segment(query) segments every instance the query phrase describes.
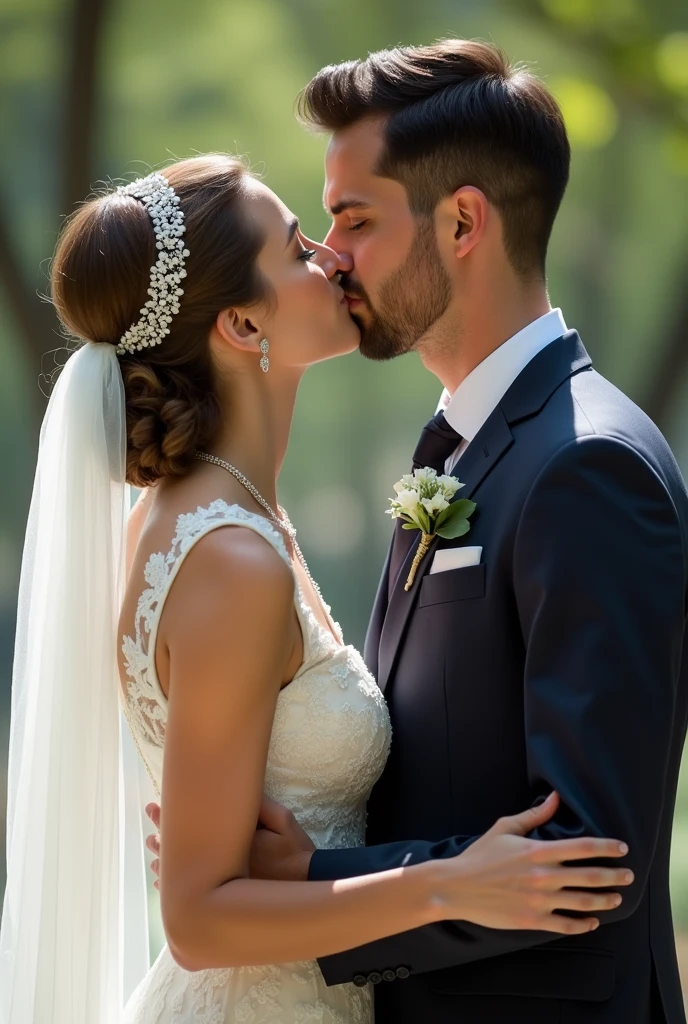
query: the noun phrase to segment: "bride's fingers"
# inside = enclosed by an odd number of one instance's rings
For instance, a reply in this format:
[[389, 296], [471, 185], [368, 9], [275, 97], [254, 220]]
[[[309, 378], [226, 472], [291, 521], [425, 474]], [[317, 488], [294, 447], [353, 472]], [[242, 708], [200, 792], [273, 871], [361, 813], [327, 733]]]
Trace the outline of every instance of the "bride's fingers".
[[556, 893], [546, 895], [544, 904], [552, 911], [571, 910], [593, 914], [598, 912], [612, 910], [620, 906], [622, 899], [621, 894], [614, 892], [606, 893], [584, 892], [572, 890], [563, 890]]
[[548, 874], [544, 887], [557, 889], [570, 888], [582, 889], [589, 888], [608, 888], [613, 889], [630, 885], [635, 880], [633, 872], [625, 868], [618, 868], [614, 869], [597, 867], [565, 867]]
[[525, 836], [534, 829], [539, 827], [549, 821], [555, 813], [561, 801], [557, 792], [553, 792], [538, 806], [532, 807], [518, 814], [500, 818], [493, 827], [492, 831], [497, 834], [508, 834]]
[[628, 855], [628, 845], [617, 840], [588, 837], [576, 839], [560, 840], [534, 843], [530, 856], [534, 863], [559, 863], [584, 859], [605, 858], [619, 858]]

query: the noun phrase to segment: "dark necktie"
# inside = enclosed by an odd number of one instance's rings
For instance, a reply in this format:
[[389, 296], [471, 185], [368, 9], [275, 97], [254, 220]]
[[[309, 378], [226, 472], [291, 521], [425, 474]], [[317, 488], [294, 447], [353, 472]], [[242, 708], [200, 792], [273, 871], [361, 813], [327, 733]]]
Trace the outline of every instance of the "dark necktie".
[[430, 467], [436, 470], [439, 474], [443, 474], [446, 461], [454, 452], [462, 440], [462, 436], [449, 425], [444, 416], [444, 412], [440, 410], [424, 427], [413, 455], [413, 469], [425, 467]]
[[[462, 436], [447, 423], [443, 412], [439, 411], [424, 427], [413, 455], [413, 469], [428, 467], [435, 469], [440, 475], [444, 473], [446, 460], [451, 456], [461, 442]], [[401, 521], [397, 519], [390, 561], [389, 590], [390, 595], [402, 565], [414, 541], [418, 535], [416, 531], [403, 531]]]

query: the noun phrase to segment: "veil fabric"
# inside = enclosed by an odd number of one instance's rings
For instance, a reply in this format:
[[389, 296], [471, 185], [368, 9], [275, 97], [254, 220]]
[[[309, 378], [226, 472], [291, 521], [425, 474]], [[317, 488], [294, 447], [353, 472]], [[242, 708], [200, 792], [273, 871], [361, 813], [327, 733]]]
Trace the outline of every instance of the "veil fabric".
[[7, 835], [7, 879], [0, 930], [0, 1024], [119, 1024], [125, 1000], [148, 969], [148, 928], [136, 751], [122, 726], [117, 661], [117, 627], [125, 581], [125, 545], [130, 490], [125, 481], [126, 432], [123, 381], [114, 345], [87, 343], [69, 358], [53, 390], [42, 427], [21, 571], [12, 690], [8, 778]]

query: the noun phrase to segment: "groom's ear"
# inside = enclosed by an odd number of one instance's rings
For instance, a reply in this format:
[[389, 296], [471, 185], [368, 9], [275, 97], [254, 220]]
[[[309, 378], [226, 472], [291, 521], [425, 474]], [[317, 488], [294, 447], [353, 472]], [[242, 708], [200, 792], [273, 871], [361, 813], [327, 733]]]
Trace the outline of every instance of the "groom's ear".
[[233, 347], [242, 351], [260, 352], [260, 342], [263, 337], [259, 323], [253, 319], [244, 311], [234, 308], [228, 308], [220, 312], [216, 318], [215, 327], [221, 339]]
[[454, 229], [454, 251], [456, 258], [462, 258], [470, 252], [483, 235], [488, 215], [488, 202], [484, 193], [479, 189], [473, 186], [463, 186], [454, 193], [447, 201], [451, 206]]

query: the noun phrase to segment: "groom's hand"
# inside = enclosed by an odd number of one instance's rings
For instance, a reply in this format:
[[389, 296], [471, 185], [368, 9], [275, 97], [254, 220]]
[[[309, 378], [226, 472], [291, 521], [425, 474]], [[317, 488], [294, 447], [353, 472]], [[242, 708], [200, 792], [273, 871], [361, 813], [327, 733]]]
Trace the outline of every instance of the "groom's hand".
[[[307, 881], [311, 857], [315, 847], [307, 834], [299, 825], [291, 811], [264, 795], [259, 814], [259, 826], [255, 834], [250, 854], [250, 877], [276, 880]], [[156, 855], [150, 866], [157, 878], [153, 885], [159, 892], [160, 846], [159, 831], [146, 837], [146, 847]], [[146, 806], [146, 812], [157, 830], [160, 826], [160, 806], [154, 802]]]
[[250, 853], [250, 877], [264, 879], [294, 881], [307, 881], [310, 863], [315, 847], [308, 835], [297, 822], [292, 812], [264, 795], [259, 814], [259, 826], [255, 834]]
[[[160, 840], [159, 831], [154, 834], [148, 836], [146, 840], [146, 847], [155, 854], [155, 858], [150, 864], [151, 869], [156, 876], [154, 886], [159, 892], [159, 874], [160, 864], [159, 860], [160, 852]], [[159, 805], [155, 803], [150, 803], [145, 809], [148, 816], [157, 830], [159, 830], [160, 824], [160, 816], [161, 810]]]

